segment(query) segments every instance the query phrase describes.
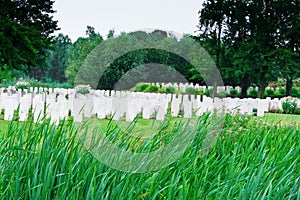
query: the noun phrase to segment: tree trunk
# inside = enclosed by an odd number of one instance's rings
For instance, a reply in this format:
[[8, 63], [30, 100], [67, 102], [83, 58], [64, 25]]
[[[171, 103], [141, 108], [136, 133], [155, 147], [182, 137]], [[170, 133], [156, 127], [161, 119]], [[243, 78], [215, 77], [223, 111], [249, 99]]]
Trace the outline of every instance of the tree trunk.
[[264, 94], [266, 86], [267, 86], [266, 79], [266, 74], [268, 67], [269, 66], [263, 66], [263, 69], [261, 75], [261, 80], [258, 82], [260, 82], [259, 89], [259, 98], [262, 99], [264, 98]]
[[222, 26], [222, 22], [218, 22], [218, 32], [217, 45], [216, 60], [216, 65], [219, 70], [220, 65], [220, 61], [221, 49], [221, 38]]
[[246, 98], [247, 96], [247, 92], [249, 84], [249, 74], [246, 73], [242, 79], [242, 85], [241, 96], [242, 98]]
[[291, 76], [287, 76], [286, 87], [286, 96], [292, 96], [292, 90], [293, 80]]
[[262, 99], [264, 98], [264, 94], [266, 86], [264, 84], [260, 84], [259, 89], [259, 98]]
[[[222, 21], [219, 21], [218, 24], [218, 29], [217, 44], [216, 60], [216, 66], [219, 71], [220, 64], [220, 60], [221, 48], [221, 37], [222, 25]], [[217, 92], [217, 82], [215, 82], [213, 86], [213, 91], [212, 98], [214, 98], [216, 96]]]

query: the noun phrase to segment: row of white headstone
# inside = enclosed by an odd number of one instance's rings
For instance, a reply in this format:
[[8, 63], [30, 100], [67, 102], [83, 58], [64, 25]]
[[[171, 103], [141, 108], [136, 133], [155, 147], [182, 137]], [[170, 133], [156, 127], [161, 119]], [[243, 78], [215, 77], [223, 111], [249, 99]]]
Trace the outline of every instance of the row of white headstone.
[[119, 120], [124, 116], [126, 121], [133, 121], [139, 112], [144, 119], [154, 118], [157, 120], [163, 120], [169, 111], [172, 117], [178, 117], [182, 110], [183, 118], [190, 118], [193, 116], [199, 116], [208, 111], [210, 112], [214, 111], [234, 114], [238, 112], [242, 114], [253, 115], [253, 108], [257, 108], [257, 116], [264, 116], [264, 112], [268, 112], [271, 109], [278, 109], [282, 110], [282, 100], [276, 99], [271, 100], [270, 98], [264, 99], [214, 98], [196, 95], [184, 95], [152, 93], [126, 92], [114, 91], [94, 90], [89, 94], [85, 95], [79, 94], [75, 94], [75, 89], [55, 89], [52, 93], [44, 92], [43, 90], [30, 93], [21, 93], [11, 94], [2, 92], [0, 96], [0, 109], [4, 109], [4, 120], [12, 120], [16, 110], [18, 110], [19, 120], [24, 121], [28, 119], [30, 107], [32, 108], [34, 123], [45, 117], [50, 117], [53, 123], [57, 123], [71, 114], [74, 118], [74, 122], [82, 122], [83, 117], [90, 118], [94, 115], [99, 119], [103, 119], [110, 115], [115, 120]]
[[[186, 83], [149, 83], [147, 84], [152, 84], [158, 86], [158, 87], [167, 88], [168, 86], [172, 86], [173, 87], [177, 90], [185, 91], [187, 89], [185, 88], [191, 87], [196, 89], [197, 90], [204, 90], [202, 91], [213, 89], [213, 86], [207, 86], [209, 87], [198, 85], [200, 84]], [[225, 92], [228, 94], [230, 94], [230, 90], [233, 89], [234, 89], [239, 93], [241, 92], [242, 88], [238, 86], [235, 87], [231, 86], [218, 86], [217, 89], [217, 93], [224, 92]], [[266, 87], [266, 90], [270, 89], [274, 89], [274, 91], [278, 91], [280, 88], [281, 87], [269, 88], [271, 87]], [[250, 91], [254, 89], [258, 91], [259, 89], [259, 87], [250, 87], [249, 86], [248, 91]]]

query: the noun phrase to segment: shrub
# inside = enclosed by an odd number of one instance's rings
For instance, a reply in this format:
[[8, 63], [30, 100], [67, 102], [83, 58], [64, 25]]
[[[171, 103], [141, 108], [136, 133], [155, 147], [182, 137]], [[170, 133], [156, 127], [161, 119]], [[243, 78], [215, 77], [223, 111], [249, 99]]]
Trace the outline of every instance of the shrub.
[[176, 89], [175, 94], [182, 94], [184, 93], [180, 90], [177, 90]]
[[290, 114], [295, 114], [297, 106], [297, 99], [288, 97], [287, 98], [286, 97], [282, 103], [283, 113]]
[[89, 94], [91, 89], [92, 88], [88, 85], [79, 85], [75, 87], [76, 93], [86, 95], [84, 94]]
[[197, 90], [196, 93], [198, 95], [204, 95], [204, 91], [202, 90]]
[[165, 89], [163, 88], [159, 88], [158, 91], [160, 93], [165, 93]]
[[275, 90], [274, 92], [274, 90], [270, 88], [269, 90], [268, 88], [265, 92], [265, 96], [270, 97], [274, 97]]
[[279, 91], [275, 91], [274, 96], [276, 98], [281, 98], [285, 96], [285, 95], [280, 93]]
[[280, 94], [284, 96], [285, 94], [286, 96], [286, 89], [284, 88], [280, 88], [278, 91]]
[[292, 96], [295, 97], [299, 97], [300, 95], [299, 96], [299, 92], [298, 88], [294, 87], [292, 89]]
[[0, 71], [0, 78], [1, 82], [6, 82], [3, 80], [11, 80], [12, 78], [12, 72], [9, 67], [9, 66], [5, 64], [5, 65], [0, 66], [1, 70]]
[[148, 86], [149, 88], [149, 84], [143, 83], [138, 83], [137, 85], [136, 83], [135, 90], [135, 91], [140, 92], [146, 91], [145, 90]]
[[294, 115], [295, 114], [300, 115], [300, 108], [297, 108], [296, 107]]
[[222, 91], [216, 94], [218, 95], [215, 96], [220, 97], [226, 97], [227, 94], [226, 91]]
[[230, 89], [230, 95], [234, 97], [237, 96], [238, 92], [236, 89]]
[[249, 91], [249, 96], [255, 98], [257, 98], [258, 94], [258, 91], [255, 89], [253, 89]]
[[155, 85], [151, 85], [147, 87], [144, 91], [145, 92], [157, 92], [159, 88]]
[[30, 85], [30, 83], [26, 81], [25, 81], [22, 79], [20, 79], [15, 85], [15, 86], [17, 90], [20, 89], [24, 90], [25, 89], [29, 89]]
[[186, 94], [194, 94], [195, 96], [196, 92], [196, 89], [193, 87], [187, 87], [185, 91]]
[[213, 89], [209, 89], [205, 91], [204, 94], [204, 95], [209, 96], [211, 96], [213, 93]]
[[278, 82], [276, 82], [275, 85], [275, 87], [279, 87], [281, 84]]
[[165, 88], [165, 92], [169, 94], [174, 94], [176, 90], [173, 86], [169, 86]]

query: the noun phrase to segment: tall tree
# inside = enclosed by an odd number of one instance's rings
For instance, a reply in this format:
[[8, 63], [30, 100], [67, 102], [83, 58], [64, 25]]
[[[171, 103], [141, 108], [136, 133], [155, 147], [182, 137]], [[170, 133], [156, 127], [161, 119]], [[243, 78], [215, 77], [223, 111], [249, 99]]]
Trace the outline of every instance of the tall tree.
[[[226, 66], [227, 72], [237, 74], [240, 78], [240, 83], [242, 87], [242, 96], [245, 97], [250, 84], [254, 84], [258, 85], [260, 89], [259, 93], [261, 98], [264, 96], [264, 91], [269, 82], [277, 79], [279, 75], [286, 74], [281, 71], [287, 67], [279, 67], [278, 63], [284, 64], [277, 57], [284, 54], [291, 63], [295, 56], [287, 55], [285, 50], [279, 53], [280, 47], [287, 47], [292, 52], [296, 52], [299, 47], [299, 11], [299, 2], [296, 0], [288, 1], [266, 0], [243, 0], [245, 1], [229, 0], [225, 1], [219, 0], [208, 0], [203, 4], [204, 8], [200, 11], [200, 27], [203, 29], [202, 34], [206, 34], [213, 38], [215, 37], [219, 24], [223, 25], [223, 30], [221, 35], [224, 47], [228, 49], [226, 52], [231, 52], [231, 56], [234, 61], [232, 66]], [[217, 56], [216, 62], [219, 68], [221, 67], [220, 62], [220, 43], [218, 42], [218, 47], [215, 51]], [[285, 64], [288, 68], [289, 73], [295, 75], [294, 71], [295, 65]], [[290, 83], [292, 78], [289, 74], [287, 79]], [[215, 31], [206, 31], [211, 28]], [[217, 40], [221, 40], [218, 35]], [[220, 19], [224, 20], [220, 23]]]
[[83, 38], [81, 37], [76, 40], [68, 49], [68, 54], [67, 67], [65, 71], [65, 76], [70, 84], [73, 85], [78, 71], [83, 63], [84, 60], [87, 56], [96, 46], [100, 44], [103, 40], [102, 36], [98, 33], [96, 33], [94, 28], [90, 26], [87, 26], [86, 34], [89, 36], [87, 38]]
[[292, 93], [293, 80], [300, 75], [300, 34], [299, 36], [300, 28], [300, 2], [297, 0], [290, 0], [286, 1], [278, 2], [277, 8], [280, 13], [279, 18], [279, 22], [278, 26], [279, 28], [278, 32], [279, 46], [276, 57], [277, 59], [277, 63], [282, 70], [282, 75], [286, 80], [286, 95], [291, 97]]
[[65, 72], [66, 66], [67, 68], [68, 52], [69, 47], [70, 49], [71, 43], [72, 45], [71, 40], [67, 35], [59, 34], [54, 40], [55, 42], [53, 46], [53, 50], [49, 52], [49, 55], [47, 60], [49, 67], [48, 77], [56, 81], [62, 82], [66, 81]]
[[33, 68], [38, 67], [43, 65], [45, 61], [45, 56], [51, 45], [53, 37], [50, 35], [56, 30], [58, 30], [57, 21], [53, 20], [52, 14], [54, 13], [53, 6], [54, 1], [50, 0], [39, 1], [35, 0], [1, 0], [0, 13], [0, 66], [8, 66], [8, 70], [16, 69], [26, 71]]
[[[227, 6], [227, 0], [223, 1], [207, 0], [207, 1], [203, 3], [203, 9], [199, 12], [200, 16], [200, 20], [199, 27], [200, 31], [205, 34], [212, 34], [216, 35], [217, 42], [216, 51], [216, 65], [218, 69], [220, 66], [221, 46], [221, 40], [224, 23], [226, 10]], [[216, 91], [216, 83], [214, 83], [214, 94]]]

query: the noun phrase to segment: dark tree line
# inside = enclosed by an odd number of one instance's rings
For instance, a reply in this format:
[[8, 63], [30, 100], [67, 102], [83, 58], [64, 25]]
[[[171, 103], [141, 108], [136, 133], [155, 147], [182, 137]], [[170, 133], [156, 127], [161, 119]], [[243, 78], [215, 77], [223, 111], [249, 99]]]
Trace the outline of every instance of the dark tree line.
[[[203, 7], [199, 12], [199, 35], [191, 37], [202, 45], [209, 53], [214, 60], [222, 75], [225, 85], [242, 86], [242, 97], [246, 97], [249, 86], [258, 86], [260, 97], [263, 97], [265, 88], [270, 82], [275, 81], [279, 78], [283, 78], [286, 82], [286, 95], [291, 95], [293, 82], [300, 74], [300, 0], [279, 1], [275, 0], [207, 0], [203, 3]], [[45, 77], [54, 81], [74, 83], [78, 71], [91, 51], [104, 41], [103, 37], [95, 31], [95, 27], [87, 26], [86, 37], [80, 37], [73, 43], [68, 36], [60, 34], [54, 37], [53, 33], [58, 30], [57, 21], [52, 18], [54, 1], [48, 0], [43, 1], [31, 0], [1, 0], [0, 13], [0, 79], [9, 78], [17, 71], [40, 79]], [[187, 65], [185, 61], [163, 51], [156, 51], [150, 49], [139, 52], [132, 52], [115, 61], [111, 66], [112, 70], [108, 70], [99, 87], [111, 88], [117, 80], [125, 74], [127, 69], [131, 69], [149, 62], [170, 65], [184, 75], [187, 80], [191, 82], [204, 84], [202, 76], [193, 68]], [[162, 40], [167, 45], [189, 45], [188, 40], [176, 41], [173, 37], [162, 31], [154, 31], [151, 36], [153, 40]], [[112, 29], [107, 36], [110, 45], [117, 45], [119, 37], [128, 37], [133, 35], [122, 34], [114, 39], [114, 33]], [[136, 32], [128, 41], [140, 40], [142, 45], [146, 32]], [[108, 48], [106, 54], [115, 55]], [[139, 76], [147, 77], [144, 73], [139, 73]], [[124, 46], [132, 44], [130, 42]]]
[[203, 9], [199, 12], [200, 16], [199, 28], [200, 32], [199, 40], [215, 57], [216, 62], [223, 75], [225, 83], [230, 83], [230, 85], [238, 85], [242, 86], [242, 96], [246, 96], [247, 89], [251, 85], [259, 86], [260, 90], [259, 93], [262, 98], [265, 88], [270, 81], [275, 81], [279, 77], [286, 79], [286, 87], [287, 95], [291, 95], [292, 91], [293, 80], [300, 75], [300, 64], [299, 60], [300, 54], [300, 2], [297, 0], [279, 1], [275, 0], [246, 0], [242, 1], [234, 0], [206, 0], [203, 5]]
[[51, 46], [53, 37], [52, 33], [58, 29], [57, 25], [57, 21], [53, 20], [52, 14], [54, 13], [53, 6], [54, 1], [48, 0], [41, 1], [35, 0], [1, 0], [0, 7], [0, 61], [1, 73], [12, 71], [13, 69], [22, 71], [29, 73], [37, 68], [43, 69], [45, 63], [48, 50]]

